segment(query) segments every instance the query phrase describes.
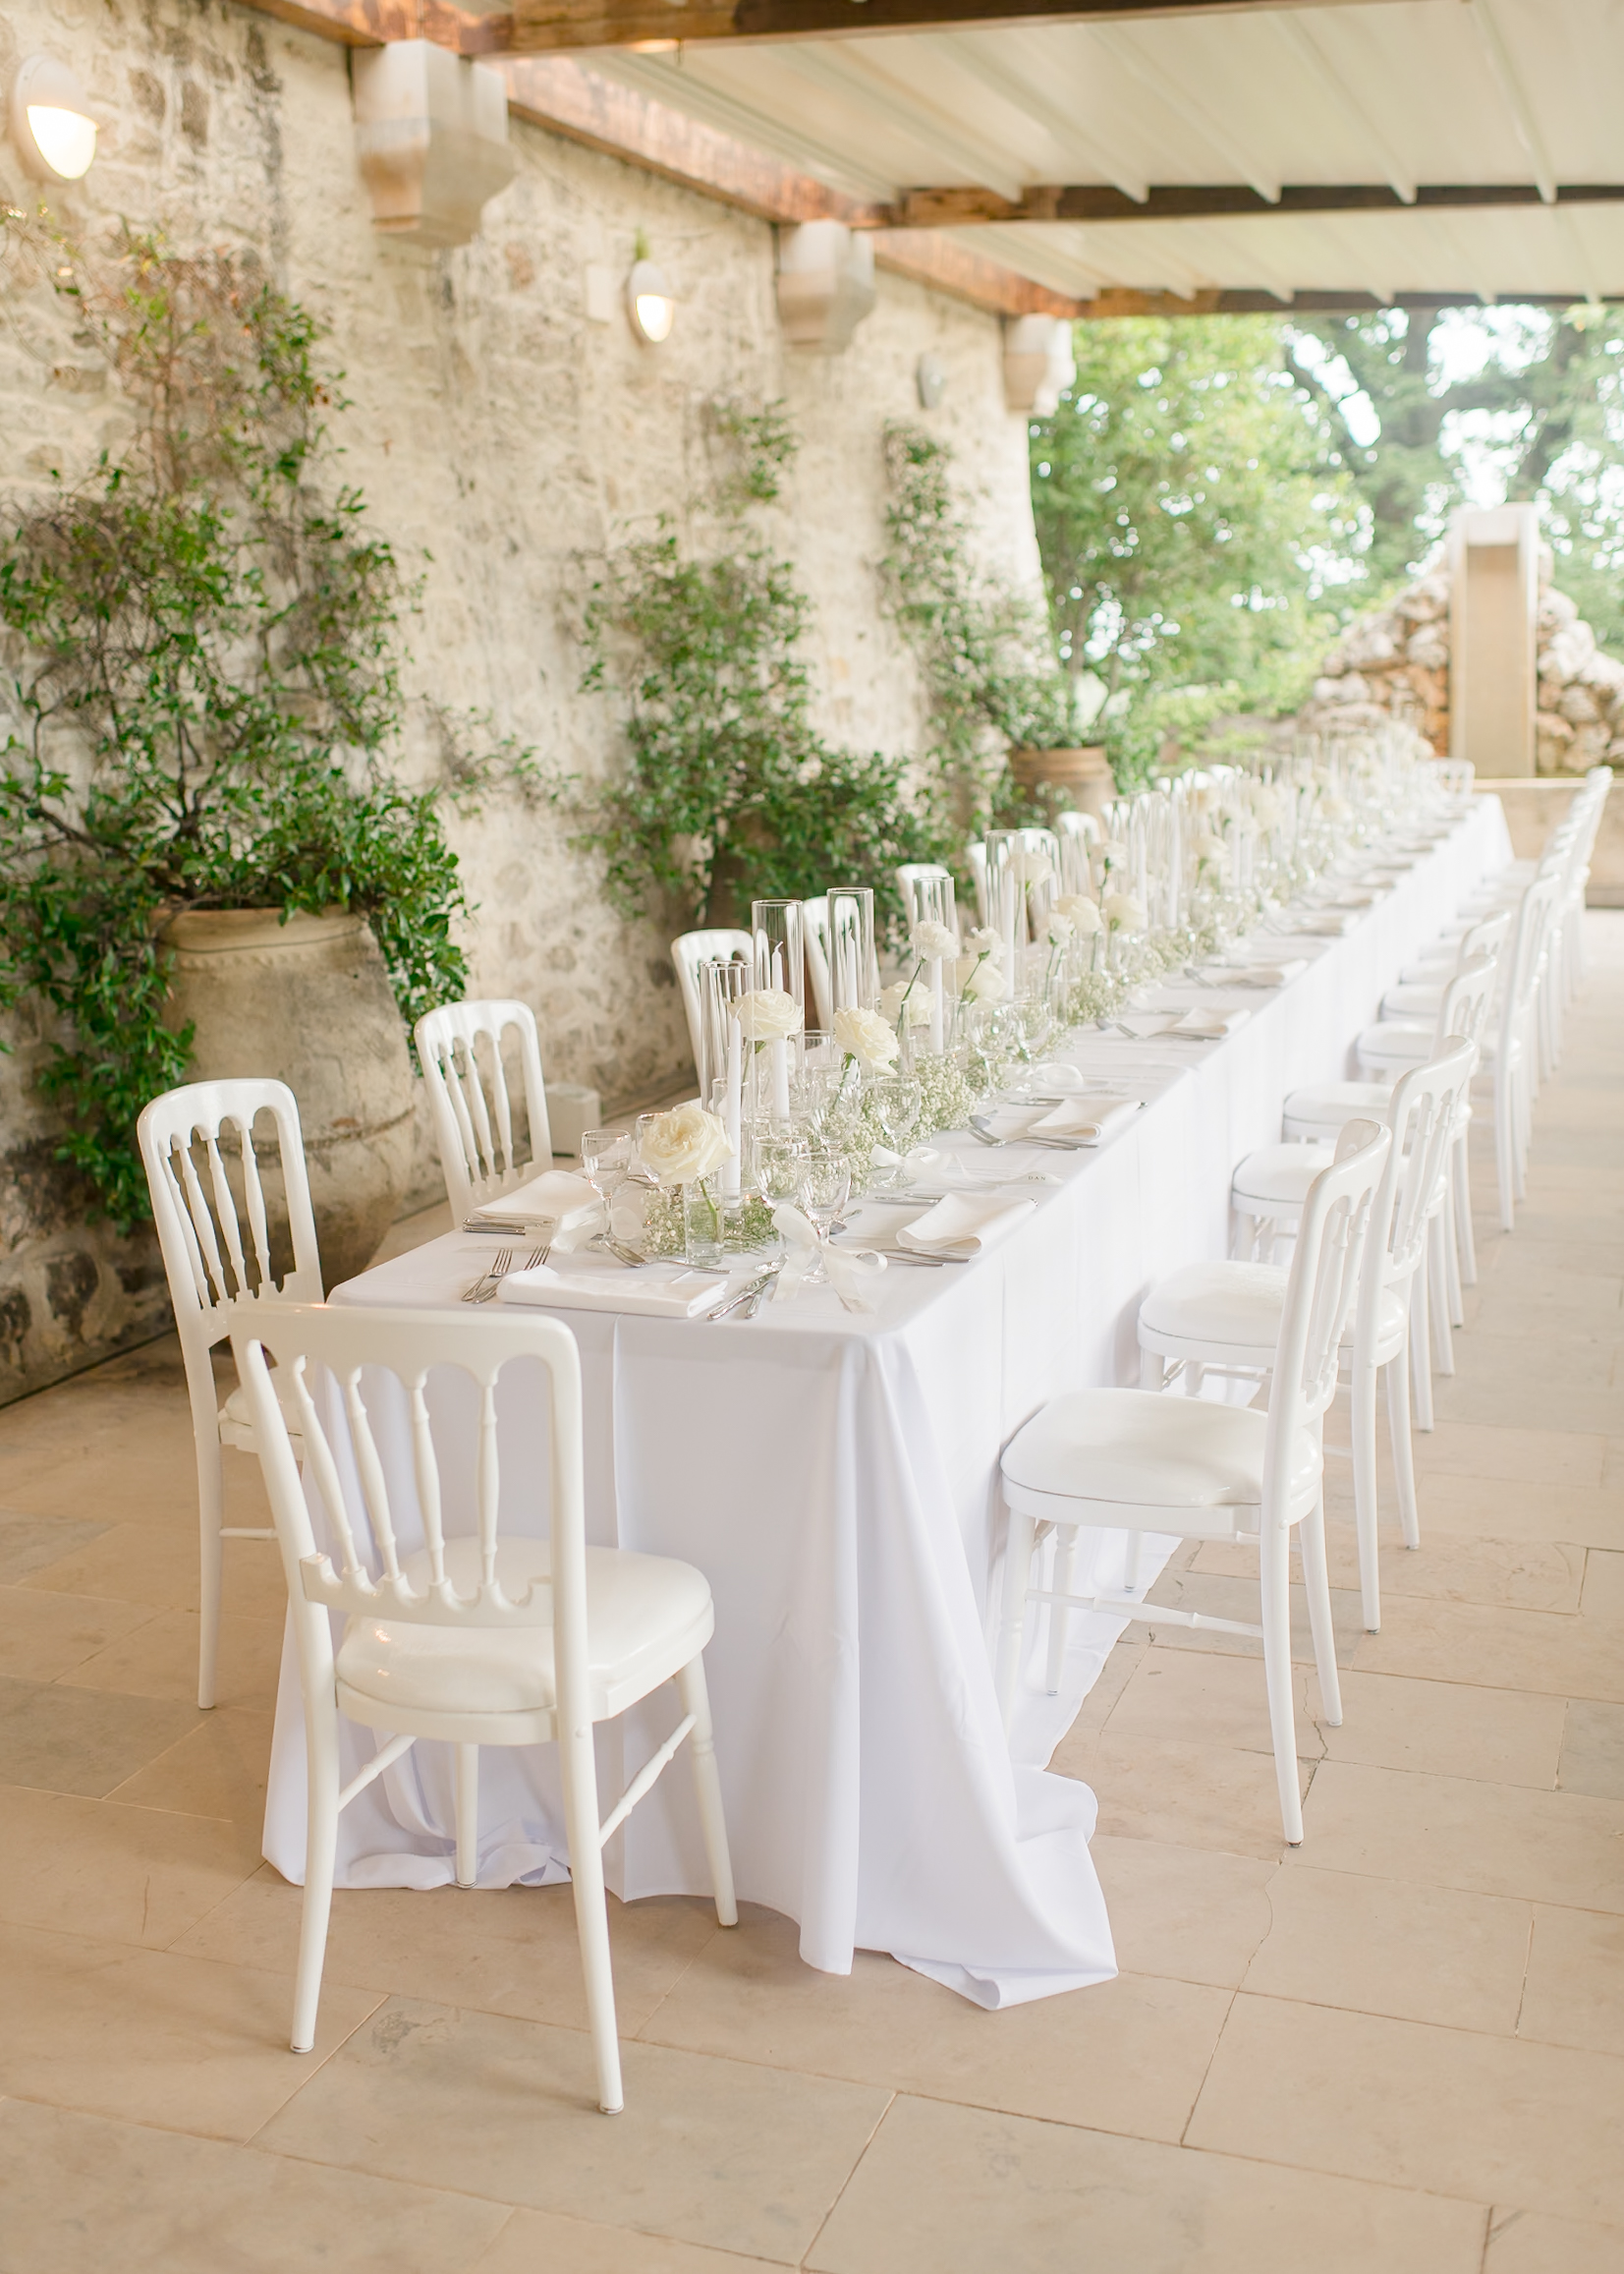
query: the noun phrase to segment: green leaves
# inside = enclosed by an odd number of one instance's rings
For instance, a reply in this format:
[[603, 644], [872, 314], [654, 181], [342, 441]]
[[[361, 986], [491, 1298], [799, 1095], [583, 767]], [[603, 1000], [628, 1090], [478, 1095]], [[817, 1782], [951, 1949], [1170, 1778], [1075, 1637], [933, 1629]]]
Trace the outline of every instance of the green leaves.
[[224, 256], [183, 260], [149, 239], [129, 238], [111, 266], [75, 262], [70, 281], [136, 411], [136, 437], [124, 458], [20, 511], [0, 543], [0, 623], [21, 639], [28, 664], [15, 692], [29, 738], [9, 741], [0, 769], [0, 1003], [33, 992], [66, 1022], [40, 1080], [70, 1126], [61, 1154], [84, 1169], [121, 1228], [149, 1213], [133, 1128], [145, 1101], [184, 1077], [191, 1036], [164, 1025], [166, 980], [155, 935], [166, 914], [194, 906], [351, 907], [370, 916], [407, 1022], [465, 984], [466, 966], [451, 930], [467, 906], [433, 793], [409, 793], [387, 776], [380, 760], [399, 730], [398, 618], [409, 596], [388, 543], [369, 530], [359, 491], [315, 486], [330, 450], [319, 417], [334, 391], [316, 362], [318, 330], [310, 315]]

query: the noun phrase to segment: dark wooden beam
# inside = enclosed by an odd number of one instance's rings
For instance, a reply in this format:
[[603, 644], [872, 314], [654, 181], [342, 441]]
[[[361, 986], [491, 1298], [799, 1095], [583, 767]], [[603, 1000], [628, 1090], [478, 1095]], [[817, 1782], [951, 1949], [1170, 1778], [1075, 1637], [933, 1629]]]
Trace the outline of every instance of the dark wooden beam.
[[[1303, 215], [1440, 209], [1459, 210], [1537, 206], [1541, 202], [1539, 187], [1529, 182], [1474, 185], [1421, 185], [1411, 205], [1386, 184], [1286, 185], [1277, 201], [1267, 200], [1255, 190], [1241, 185], [1152, 186], [1143, 203], [1116, 189], [1097, 185], [1035, 185], [1013, 200], [980, 187], [914, 188], [901, 193], [888, 226], [937, 229], [1020, 222], [1129, 222], [1262, 215]], [[1603, 204], [1624, 200], [1624, 183], [1559, 185], [1556, 201], [1563, 205]]]
[[517, 54], [616, 46], [642, 47], [723, 42], [757, 42], [868, 36], [912, 30], [950, 30], [1053, 24], [1123, 23], [1250, 14], [1311, 6], [1359, 4], [1359, 0], [517, 0], [511, 17], [490, 19], [490, 41]]
[[[1284, 319], [1295, 313], [1360, 314], [1393, 306], [1403, 310], [1479, 306], [1480, 295], [1454, 288], [1396, 293], [1390, 304], [1366, 291], [1304, 287], [1283, 300], [1261, 290], [1247, 288], [1210, 288], [1183, 297], [1164, 292], [1111, 287], [1076, 304], [1076, 315], [1085, 320], [1248, 313], [1261, 313]], [[1584, 293], [1544, 294], [1508, 291], [1502, 296], [1507, 305], [1568, 308], [1584, 298]], [[1624, 295], [1607, 295], [1608, 306], [1624, 300]]]

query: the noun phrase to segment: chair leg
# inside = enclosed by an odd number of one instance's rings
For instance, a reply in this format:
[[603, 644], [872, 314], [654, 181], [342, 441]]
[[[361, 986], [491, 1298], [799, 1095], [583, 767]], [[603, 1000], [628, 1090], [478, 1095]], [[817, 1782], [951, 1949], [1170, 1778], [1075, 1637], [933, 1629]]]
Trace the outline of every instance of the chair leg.
[[1012, 1509], [1009, 1514], [995, 1674], [997, 1700], [1006, 1734], [1012, 1726], [1026, 1618], [1027, 1598], [1036, 1534], [1036, 1519]]
[[1428, 1295], [1426, 1269], [1418, 1266], [1412, 1281], [1409, 1338], [1415, 1398], [1415, 1425], [1424, 1432], [1430, 1432], [1434, 1425], [1431, 1374], [1431, 1349]]
[[1474, 1286], [1478, 1280], [1470, 1183], [1469, 1140], [1464, 1131], [1455, 1144], [1451, 1176], [1461, 1279], [1464, 1285]]
[[478, 1747], [475, 1744], [457, 1744], [456, 1749], [455, 1773], [456, 1881], [461, 1888], [474, 1888], [477, 1879]]
[[1298, 1528], [1306, 1596], [1323, 1711], [1327, 1726], [1340, 1727], [1343, 1719], [1328, 1582], [1323, 1517], [1323, 1499]]
[[696, 1724], [689, 1739], [697, 1801], [719, 1923], [726, 1928], [738, 1924], [738, 1911], [702, 1656], [698, 1656], [679, 1672], [677, 1683], [685, 1715], [692, 1714]]
[[1283, 1830], [1287, 1845], [1299, 1846], [1304, 1835], [1296, 1759], [1290, 1635], [1289, 1583], [1289, 1549], [1284, 1529], [1268, 1525], [1260, 1543], [1260, 1569], [1265, 1680]]
[[1514, 1162], [1515, 1143], [1514, 1107], [1509, 1078], [1496, 1080], [1494, 1100], [1494, 1134], [1499, 1209], [1502, 1229], [1510, 1233], [1515, 1227]]
[[[1369, 1632], [1378, 1632], [1380, 1622], [1375, 1401], [1375, 1367], [1361, 1364], [1355, 1368], [1352, 1383], [1352, 1452], [1357, 1542], [1364, 1625]], [[1307, 1555], [1307, 1524], [1303, 1528], [1305, 1559]]]
[[[1048, 1643], [1045, 1686], [1048, 1696], [1057, 1696], [1063, 1669], [1070, 1613], [1062, 1602], [1049, 1605]], [[1057, 1593], [1068, 1593], [1072, 1586], [1079, 1534], [1079, 1526], [1057, 1527], [1054, 1561], [1053, 1590]]]
[[1464, 1292], [1453, 1215], [1446, 1194], [1442, 1205], [1431, 1221], [1436, 1229], [1448, 1301], [1448, 1318], [1453, 1329], [1465, 1328]]
[[1141, 1390], [1158, 1392], [1163, 1388], [1165, 1377], [1165, 1363], [1160, 1353], [1142, 1347], [1141, 1352]]
[[338, 1816], [339, 1764], [336, 1711], [330, 1706], [308, 1718], [307, 1730], [308, 1808], [306, 1871], [291, 2039], [292, 2051], [303, 2054], [313, 2049], [335, 1868]]
[[593, 1739], [589, 1726], [585, 1732], [562, 1734], [560, 1751], [566, 1821], [577, 1927], [583, 1964], [589, 2030], [596, 2066], [599, 2108], [606, 2114], [619, 2113], [624, 2107], [601, 1850]]
[[1403, 1539], [1406, 1548], [1417, 1549], [1420, 1545], [1419, 1519], [1414, 1469], [1409, 1392], [1408, 1351], [1400, 1353], [1385, 1369], [1389, 1428]]
[[1124, 1590], [1130, 1594], [1138, 1592], [1141, 1584], [1141, 1573], [1144, 1534], [1137, 1530], [1130, 1530], [1127, 1535], [1127, 1541], [1124, 1553]]
[[198, 1706], [211, 1709], [215, 1702], [223, 1571], [223, 1488], [221, 1444], [211, 1416], [209, 1429], [195, 1424], [198, 1494], [199, 1564]]
[[1439, 1374], [1449, 1378], [1455, 1373], [1448, 1288], [1441, 1239], [1441, 1218], [1436, 1218], [1427, 1226], [1422, 1270], [1428, 1275], [1429, 1321], [1432, 1335], [1434, 1363]]

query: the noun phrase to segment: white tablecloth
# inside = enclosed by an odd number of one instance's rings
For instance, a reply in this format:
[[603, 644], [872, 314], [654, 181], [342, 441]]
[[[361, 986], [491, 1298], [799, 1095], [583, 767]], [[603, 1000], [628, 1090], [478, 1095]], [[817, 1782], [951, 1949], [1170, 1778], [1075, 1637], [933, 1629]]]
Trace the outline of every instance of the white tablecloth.
[[[797, 1919], [808, 1963], [844, 1973], [857, 1947], [885, 1951], [991, 2007], [1107, 1979], [1115, 1970], [1109, 1927], [1089, 1851], [1093, 1794], [1043, 1768], [1121, 1625], [1079, 1618], [1059, 1698], [1027, 1683], [1013, 1744], [1006, 1745], [994, 1700], [987, 1644], [1003, 1527], [996, 1484], [1001, 1447], [1045, 1399], [1080, 1386], [1138, 1381], [1136, 1310], [1150, 1281], [1184, 1262], [1226, 1252], [1230, 1170], [1247, 1151], [1276, 1139], [1286, 1090], [1349, 1073], [1349, 1045], [1405, 964], [1510, 850], [1498, 802], [1483, 799], [1344, 938], [1317, 943], [1311, 964], [1223, 1044], [1137, 1045], [1091, 1034], [1069, 1053], [1090, 1071], [1119, 1071], [1148, 1108], [1099, 1153], [975, 1153], [978, 1169], [1046, 1167], [1056, 1177], [1017, 1234], [970, 1266], [888, 1272], [871, 1320], [843, 1314], [831, 1290], [813, 1290], [741, 1325], [564, 1313], [582, 1351], [587, 1406], [588, 1535], [597, 1542], [681, 1557], [706, 1572], [717, 1608], [707, 1666], [739, 1894]], [[339, 1885], [432, 1886], [454, 1878], [448, 1749], [421, 1742], [340, 1819]], [[553, 1750], [482, 1752], [479, 1884], [540, 1883], [566, 1876]], [[690, 1786], [681, 1758], [609, 1848], [610, 1884], [623, 1898], [708, 1891]], [[453, 1303], [491, 1246], [453, 1233], [350, 1281], [335, 1301], [384, 1305]], [[285, 1653], [266, 1817], [264, 1854], [291, 1881], [303, 1879], [305, 1781], [301, 1702], [292, 1650]], [[605, 1794], [612, 1797], [678, 1716], [666, 1693], [598, 1733]], [[516, 1497], [545, 1468], [528, 1399], [516, 1390], [500, 1414], [504, 1479]], [[1093, 1577], [1106, 1585], [1120, 1574], [1121, 1535], [1096, 1535]], [[372, 1734], [345, 1724], [346, 1776], [371, 1755]]]

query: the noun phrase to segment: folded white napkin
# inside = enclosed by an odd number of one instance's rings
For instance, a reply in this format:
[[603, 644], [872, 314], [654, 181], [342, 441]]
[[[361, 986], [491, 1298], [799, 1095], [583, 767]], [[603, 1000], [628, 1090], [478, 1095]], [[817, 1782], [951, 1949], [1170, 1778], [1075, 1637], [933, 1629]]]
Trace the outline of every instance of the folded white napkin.
[[1307, 969], [1307, 961], [1303, 958], [1293, 958], [1277, 963], [1260, 963], [1238, 966], [1207, 967], [1223, 986], [1263, 989], [1275, 989], [1283, 986]]
[[1031, 1134], [1065, 1136], [1085, 1145], [1101, 1145], [1131, 1122], [1140, 1109], [1142, 1102], [1137, 1099], [1097, 1098], [1091, 1099], [1069, 1099], [1029, 1125]]
[[563, 1228], [578, 1224], [601, 1206], [593, 1186], [582, 1175], [564, 1170], [550, 1169], [470, 1213], [470, 1223], [551, 1222]]
[[773, 1223], [785, 1242], [786, 1257], [773, 1289], [774, 1302], [788, 1300], [799, 1291], [815, 1262], [821, 1260], [825, 1279], [849, 1312], [872, 1313], [871, 1285], [886, 1271], [886, 1258], [870, 1250], [837, 1248], [819, 1234], [806, 1213], [786, 1202], [773, 1211]]
[[1227, 1010], [1198, 1006], [1187, 1011], [1165, 1030], [1169, 1034], [1206, 1039], [1220, 1039], [1234, 1033], [1250, 1019], [1252, 1013], [1248, 1008], [1240, 1007]]
[[558, 1309], [578, 1309], [686, 1319], [713, 1306], [727, 1283], [725, 1275], [705, 1275], [684, 1271], [665, 1280], [644, 1279], [620, 1266], [591, 1273], [584, 1265], [566, 1277], [548, 1264], [509, 1274], [498, 1283], [498, 1298], [505, 1302]]
[[898, 1230], [897, 1244], [924, 1251], [973, 1255], [985, 1251], [1010, 1235], [1035, 1210], [1036, 1203], [1030, 1200], [1006, 1201], [955, 1193], [946, 1195], [921, 1217]]
[[1316, 912], [1291, 912], [1286, 920], [1288, 930], [1302, 935], [1329, 937], [1345, 936], [1352, 928], [1352, 915], [1332, 911]]
[[[915, 1147], [904, 1157], [879, 1144], [871, 1150], [871, 1165], [882, 1170], [901, 1169], [909, 1186], [929, 1192], [999, 1187], [1010, 1180], [995, 1170], [982, 1176], [963, 1157], [932, 1148]], [[1034, 1172], [1046, 1182], [1058, 1183], [1060, 1179], [1041, 1172]], [[1024, 1172], [1020, 1181], [1033, 1181], [1033, 1175]]]
[[1040, 1094], [1049, 1093], [1063, 1098], [1088, 1093], [1102, 1094], [1102, 1102], [1108, 1102], [1111, 1085], [1095, 1076], [1090, 1076], [1071, 1064], [1057, 1061], [1043, 1061], [1032, 1068], [1032, 1085], [1035, 1092]]

